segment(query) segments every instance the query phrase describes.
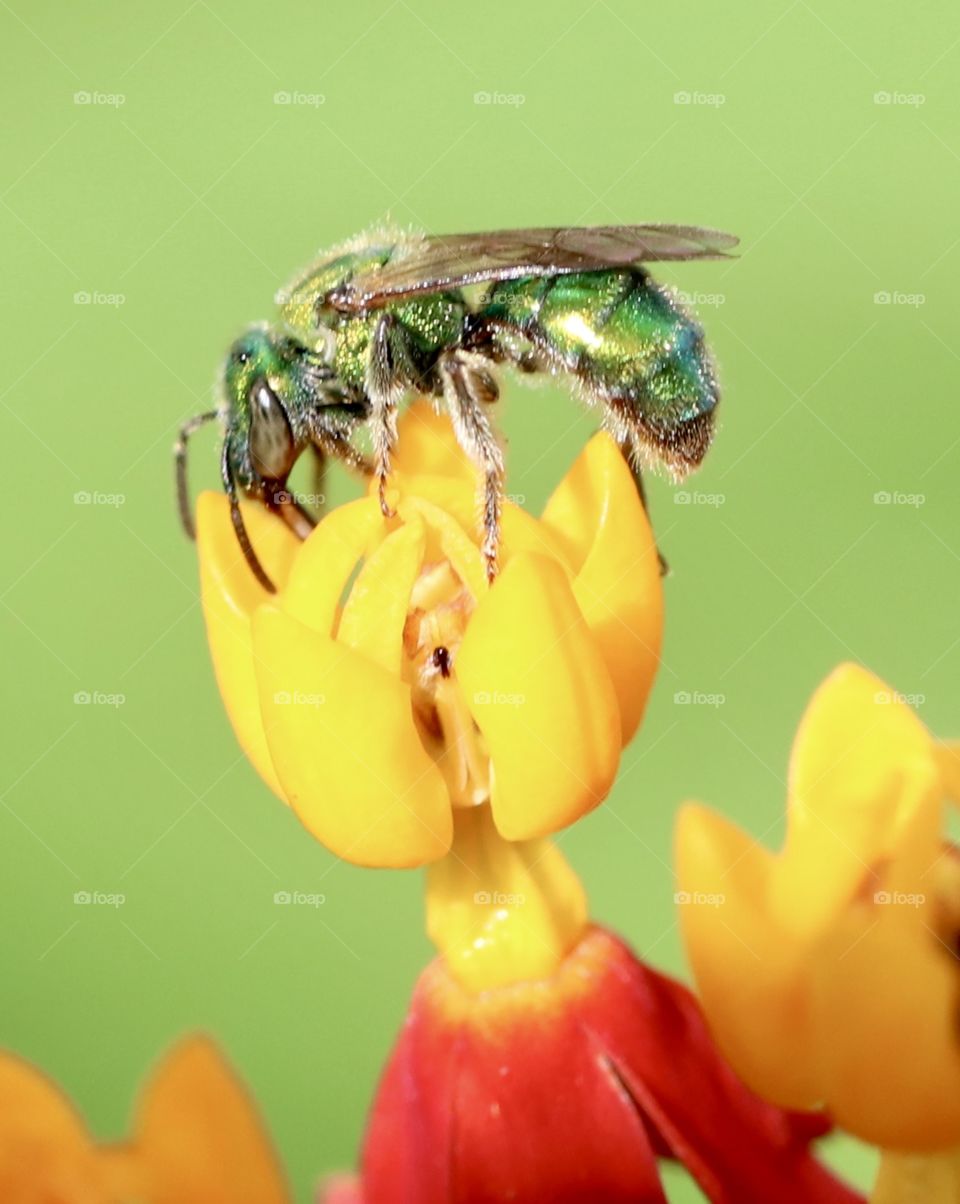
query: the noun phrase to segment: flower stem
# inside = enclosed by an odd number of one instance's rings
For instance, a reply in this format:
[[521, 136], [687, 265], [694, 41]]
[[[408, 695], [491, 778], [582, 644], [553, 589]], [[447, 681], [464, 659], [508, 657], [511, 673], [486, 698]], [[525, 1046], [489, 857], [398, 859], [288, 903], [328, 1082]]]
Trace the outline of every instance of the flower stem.
[[455, 812], [455, 838], [449, 854], [428, 868], [426, 882], [427, 927], [430, 936], [460, 984], [473, 992], [551, 976], [586, 929], [587, 900], [581, 883], [550, 839], [507, 842], [496, 829], [489, 804]]

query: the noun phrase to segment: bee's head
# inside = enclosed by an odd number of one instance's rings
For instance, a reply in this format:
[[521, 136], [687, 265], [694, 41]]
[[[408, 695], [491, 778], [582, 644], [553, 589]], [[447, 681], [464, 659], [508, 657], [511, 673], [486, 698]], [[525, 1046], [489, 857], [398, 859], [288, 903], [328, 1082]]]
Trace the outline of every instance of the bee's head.
[[227, 454], [232, 478], [242, 491], [262, 496], [272, 483], [284, 483], [308, 438], [310, 413], [331, 373], [321, 358], [286, 333], [259, 326], [250, 328], [231, 346], [223, 370], [223, 387], [227, 410], [228, 445]]

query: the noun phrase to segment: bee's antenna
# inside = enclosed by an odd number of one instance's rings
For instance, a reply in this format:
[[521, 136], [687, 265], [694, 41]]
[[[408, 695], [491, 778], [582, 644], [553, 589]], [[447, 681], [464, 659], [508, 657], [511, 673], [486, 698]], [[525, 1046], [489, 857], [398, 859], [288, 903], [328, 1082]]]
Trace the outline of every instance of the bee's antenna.
[[239, 504], [237, 489], [229, 459], [229, 440], [224, 440], [221, 462], [221, 472], [223, 483], [229, 499], [231, 519], [240, 547], [249, 566], [260, 584], [270, 593], [276, 593], [276, 588], [263, 568], [250, 542]]
[[189, 538], [196, 539], [196, 534], [189, 499], [187, 472], [187, 450], [189, 437], [203, 425], [217, 418], [217, 411], [213, 410], [191, 418], [180, 428], [174, 448], [176, 471], [176, 485], [180, 518], [184, 529]]

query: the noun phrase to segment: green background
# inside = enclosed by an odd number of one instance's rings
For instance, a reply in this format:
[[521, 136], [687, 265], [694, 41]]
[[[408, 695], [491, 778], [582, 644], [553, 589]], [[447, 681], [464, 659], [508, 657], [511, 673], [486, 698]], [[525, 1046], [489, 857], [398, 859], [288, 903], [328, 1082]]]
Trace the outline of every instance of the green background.
[[[719, 359], [726, 393], [718, 439], [684, 506], [666, 481], [650, 484], [654, 520], [671, 567], [665, 660], [648, 716], [608, 803], [561, 842], [589, 888], [596, 917], [619, 928], [654, 965], [684, 974], [670, 871], [672, 813], [685, 796], [708, 800], [775, 845], [781, 832], [786, 758], [796, 722], [813, 687], [840, 659], [858, 658], [917, 701], [935, 731], [957, 731], [960, 694], [957, 369], [960, 18], [955, 4], [790, 3], [635, 5], [619, 0], [466, 6], [393, 0], [335, 5], [194, 0], [140, 5], [1, 2], [5, 136], [0, 227], [2, 255], [3, 642], [0, 1041], [50, 1070], [104, 1137], [122, 1132], [136, 1084], [155, 1055], [184, 1030], [213, 1031], [254, 1088], [302, 1201], [319, 1172], [351, 1163], [371, 1092], [417, 973], [427, 958], [418, 874], [362, 872], [334, 861], [268, 793], [239, 754], [212, 680], [197, 601], [196, 563], [174, 515], [169, 449], [178, 422], [208, 405], [222, 349], [245, 322], [270, 315], [274, 289], [318, 250], [385, 217], [433, 231], [657, 220], [713, 224], [742, 236], [738, 261], [671, 266], [659, 275], [695, 295]], [[561, 389], [509, 383], [503, 408], [512, 490], [539, 506], [592, 425]], [[216, 484], [215, 434], [197, 439], [193, 484]], [[275, 907], [276, 890], [324, 893], [323, 908]], [[863, 1183], [872, 1158], [848, 1142], [835, 1155]], [[76, 891], [124, 893], [123, 907], [74, 904]], [[81, 691], [125, 696], [122, 705], [74, 703]], [[676, 704], [682, 691], [723, 696], [721, 705]], [[521, 95], [524, 103], [475, 104], [475, 92]], [[322, 96], [322, 103], [275, 104], [276, 92]], [[675, 1174], [675, 1200], [700, 1198]], [[879, 505], [877, 492], [915, 496]]]

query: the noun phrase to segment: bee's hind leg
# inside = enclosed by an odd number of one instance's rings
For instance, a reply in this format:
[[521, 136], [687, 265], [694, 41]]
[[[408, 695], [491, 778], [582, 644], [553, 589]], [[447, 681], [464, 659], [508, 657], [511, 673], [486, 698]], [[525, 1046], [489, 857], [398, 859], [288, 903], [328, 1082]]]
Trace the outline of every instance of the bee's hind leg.
[[[650, 514], [642, 472], [641, 463], [642, 459], [638, 436], [631, 432], [623, 432], [614, 436], [633, 477], [641, 502], [649, 518]], [[658, 546], [657, 554], [661, 577], [666, 576], [669, 572], [669, 566]]]
[[463, 350], [452, 350], [441, 355], [437, 367], [444, 397], [458, 441], [482, 472], [483, 484], [481, 499], [483, 536], [481, 551], [485, 561], [488, 580], [492, 581], [496, 575], [504, 488], [504, 460], [502, 450], [485, 408], [499, 396], [498, 387], [483, 357]]

